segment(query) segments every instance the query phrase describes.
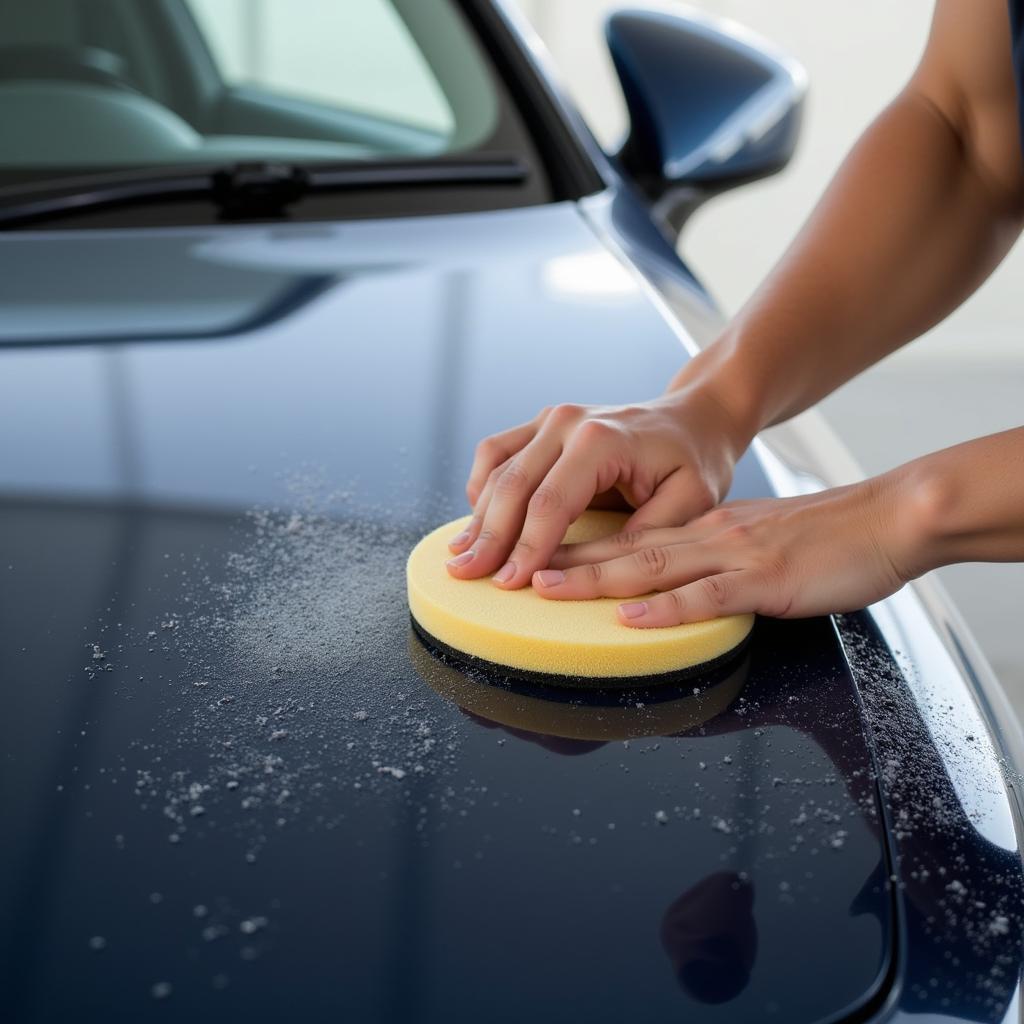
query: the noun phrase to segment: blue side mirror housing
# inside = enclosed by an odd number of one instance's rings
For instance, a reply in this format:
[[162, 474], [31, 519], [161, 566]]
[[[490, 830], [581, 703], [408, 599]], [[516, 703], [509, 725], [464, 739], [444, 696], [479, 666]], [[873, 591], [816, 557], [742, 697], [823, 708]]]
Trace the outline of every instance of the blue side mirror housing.
[[617, 158], [623, 168], [656, 202], [659, 214], [678, 230], [687, 216], [704, 200], [727, 189], [774, 174], [788, 164], [799, 138], [807, 76], [800, 64], [741, 27], [680, 6], [678, 13], [648, 10], [619, 10], [606, 21], [606, 40], [624, 93], [631, 127]]

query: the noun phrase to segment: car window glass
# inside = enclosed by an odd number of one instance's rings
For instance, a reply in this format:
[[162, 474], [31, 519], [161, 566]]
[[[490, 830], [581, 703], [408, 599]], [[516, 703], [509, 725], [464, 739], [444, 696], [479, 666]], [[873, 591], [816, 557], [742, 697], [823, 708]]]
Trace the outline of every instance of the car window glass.
[[0, 171], [37, 170], [46, 178], [56, 169], [80, 171], [109, 168], [264, 161], [302, 163], [435, 157], [497, 148], [503, 116], [498, 83], [479, 44], [453, 0], [168, 0], [155, 5], [119, 0], [36, 0], [32, 3], [0, 3]]
[[286, 3], [254, 3], [249, 0], [187, 0], [225, 81], [233, 85], [256, 85], [291, 95], [410, 123], [449, 136], [454, 126], [454, 115], [437, 80], [404, 23], [388, 0], [362, 0], [358, 3], [339, 3], [335, 0], [290, 0]]

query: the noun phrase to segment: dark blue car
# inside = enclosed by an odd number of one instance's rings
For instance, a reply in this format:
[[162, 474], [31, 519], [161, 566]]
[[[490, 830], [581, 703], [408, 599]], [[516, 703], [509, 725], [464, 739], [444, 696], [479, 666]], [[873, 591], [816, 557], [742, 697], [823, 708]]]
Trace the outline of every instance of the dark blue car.
[[[685, 13], [625, 11], [608, 20], [608, 43], [629, 107], [632, 128], [619, 153], [604, 154], [554, 86], [530, 34], [493, 0], [29, 0], [0, 4], [0, 922], [3, 1021], [707, 1022], [1016, 1021], [1021, 965], [1020, 734], [983, 659], [941, 594], [922, 582], [861, 613], [802, 621], [760, 621], [740, 657], [684, 684], [589, 694], [506, 680], [428, 651], [409, 626], [403, 562], [420, 535], [464, 511], [463, 487], [475, 441], [554, 402], [617, 403], [648, 398], [722, 325], [719, 313], [674, 246], [687, 215], [708, 196], [784, 167], [798, 135], [803, 72], [749, 37]], [[737, 469], [734, 497], [796, 494], [853, 478], [858, 471], [821, 422], [807, 416], [760, 439]]]

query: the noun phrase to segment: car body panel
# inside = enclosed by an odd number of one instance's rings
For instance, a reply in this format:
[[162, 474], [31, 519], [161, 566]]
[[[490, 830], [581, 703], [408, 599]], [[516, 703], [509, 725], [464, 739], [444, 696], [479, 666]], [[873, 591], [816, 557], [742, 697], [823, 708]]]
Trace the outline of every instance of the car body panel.
[[[13, 436], [50, 447], [44, 459], [26, 443], [14, 446], [0, 471], [5, 485], [185, 501], [193, 490], [200, 501], [268, 500], [277, 484], [254, 480], [247, 466], [260, 453], [302, 450], [306, 458], [340, 474], [381, 473], [380, 462], [398, 451], [405, 426], [380, 418], [370, 439], [356, 450], [338, 450], [337, 436], [358, 436], [366, 411], [361, 373], [379, 381], [402, 366], [418, 385], [480, 357], [467, 342], [476, 327], [460, 317], [486, 317], [487, 340], [501, 385], [486, 393], [453, 393], [453, 407], [422, 385], [394, 400], [423, 422], [456, 418], [460, 436], [481, 436], [530, 415], [532, 406], [566, 400], [612, 402], [622, 386], [635, 398], [680, 362], [679, 342], [644, 296], [640, 280], [600, 247], [572, 204], [496, 214], [267, 228], [39, 233], [0, 237], [0, 257], [13, 268], [0, 287], [0, 302], [10, 311], [0, 337], [7, 359], [3, 400]], [[120, 410], [117, 416], [145, 415], [134, 442], [103, 431], [98, 404], [75, 401], [83, 386], [93, 386], [115, 403], [124, 378], [140, 408]], [[459, 450], [449, 466], [414, 466], [415, 481], [452, 498], [461, 491], [471, 451]], [[556, 341], [564, 363], [581, 366], [567, 395], [565, 380], [540, 370], [541, 349], [527, 359], [522, 342], [542, 332]], [[141, 478], [121, 486], [115, 478], [115, 447], [123, 442], [140, 445]], [[604, 368], [620, 359], [620, 331], [642, 340], [633, 377]], [[35, 401], [34, 383], [43, 371], [62, 416], [56, 419]], [[197, 444], [188, 465], [179, 456], [184, 445], [216, 435], [216, 446]], [[409, 349], [408, 338], [425, 336], [427, 315], [432, 318], [431, 341]], [[181, 416], [190, 403], [207, 410], [202, 421]], [[286, 367], [279, 366], [281, 343], [293, 351]], [[288, 397], [292, 389], [305, 393], [298, 409]], [[600, 367], [585, 375], [585, 356]], [[490, 312], [515, 308], [516, 318]], [[128, 344], [131, 330], [146, 344]], [[246, 343], [244, 365], [235, 348]]]
[[[557, 84], [539, 44], [510, 6], [471, 2], [476, 19], [501, 15], [549, 126], [554, 118], [602, 191], [576, 202], [497, 213], [301, 225], [23, 232], [0, 237], [0, 415], [1, 677], [8, 683], [0, 793], [5, 831], [0, 906], [6, 1016], [16, 1020], [272, 1018], [386, 1020], [536, 1019], [915, 1020], [1017, 1020], [1021, 951], [1019, 807], [1020, 736], [979, 653], [935, 589], [921, 583], [861, 614], [800, 623], [761, 623], [734, 672], [622, 703], [545, 701], [434, 657], [411, 635], [402, 598], [404, 553], [420, 533], [464, 509], [461, 491], [475, 440], [558, 401], [616, 402], [645, 398], [722, 326], [719, 314], [643, 198], [598, 147]], [[797, 494], [859, 476], [848, 455], [813, 414], [768, 432], [739, 465], [733, 497]], [[695, 990], [691, 963], [717, 964], [719, 986]]]
[[[600, 403], [645, 396], [686, 357], [680, 339], [637, 268], [609, 252], [575, 203], [521, 211], [333, 225], [21, 234], [0, 238], [0, 258], [16, 268], [1, 300], [13, 311], [0, 342], [5, 627], [19, 642], [3, 652], [5, 678], [18, 679], [4, 724], [6, 820], [4, 922], [9, 998], [24, 1019], [57, 1019], [77, 1005], [108, 1015], [144, 1013], [154, 984], [173, 985], [173, 1015], [194, 1016], [214, 1006], [255, 1019], [281, 1011], [281, 997], [308, 1018], [491, 1020], [626, 1011], [639, 1020], [714, 1011], [713, 997], [749, 1017], [771, 1004], [790, 1021], [831, 1019], [882, 997], [893, 966], [895, 920], [886, 843], [856, 691], [829, 622], [760, 625], [745, 657], [718, 675], [679, 688], [546, 706], [446, 666], [411, 639], [403, 593], [402, 560], [418, 533], [460, 513], [472, 440], [561, 399]], [[720, 988], [695, 995], [675, 977], [701, 956], [722, 957]], [[749, 497], [771, 493], [756, 459], [745, 459], [734, 492]], [[692, 277], [679, 269], [676, 300], [707, 308]], [[671, 257], [648, 244], [648, 261], [669, 273]], [[132, 275], [146, 280], [145, 308], [136, 310]], [[828, 985], [798, 985], [808, 962]]]

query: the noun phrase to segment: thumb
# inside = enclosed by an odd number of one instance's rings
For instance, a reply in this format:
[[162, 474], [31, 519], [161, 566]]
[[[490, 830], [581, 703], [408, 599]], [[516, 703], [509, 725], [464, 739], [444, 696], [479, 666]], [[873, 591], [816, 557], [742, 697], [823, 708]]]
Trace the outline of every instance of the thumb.
[[655, 490], [650, 498], [635, 510], [623, 527], [623, 531], [639, 531], [658, 528], [681, 526], [707, 511], [715, 504], [715, 498], [706, 482], [695, 471], [680, 468], [669, 475]]

